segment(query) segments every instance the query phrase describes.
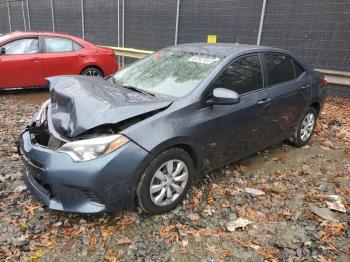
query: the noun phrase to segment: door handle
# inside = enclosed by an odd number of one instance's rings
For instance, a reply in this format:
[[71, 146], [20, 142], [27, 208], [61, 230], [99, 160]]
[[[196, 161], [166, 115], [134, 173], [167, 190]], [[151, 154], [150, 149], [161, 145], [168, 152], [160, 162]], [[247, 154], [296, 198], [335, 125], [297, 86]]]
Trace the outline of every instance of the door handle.
[[300, 89], [304, 90], [312, 86], [309, 84], [307, 84], [302, 86], [301, 87]]
[[31, 61], [36, 62], [38, 62], [42, 59], [38, 58], [32, 58]]
[[257, 104], [262, 105], [269, 103], [271, 100], [270, 98], [267, 98], [263, 99], [257, 102]]

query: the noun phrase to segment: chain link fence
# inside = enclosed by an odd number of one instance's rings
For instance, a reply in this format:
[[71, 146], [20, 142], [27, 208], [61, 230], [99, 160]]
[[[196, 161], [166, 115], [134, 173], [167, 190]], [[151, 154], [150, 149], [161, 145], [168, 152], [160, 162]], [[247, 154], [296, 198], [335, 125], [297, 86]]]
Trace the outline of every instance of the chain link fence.
[[328, 88], [328, 96], [335, 97], [339, 98], [348, 99], [350, 100], [350, 87], [346, 86], [333, 85], [329, 85]]
[[350, 71], [350, 0], [301, 0], [268, 0], [266, 8], [261, 45], [282, 47], [293, 51], [316, 68], [343, 71]]
[[194, 42], [207, 42], [207, 35], [217, 35], [217, 41], [222, 42], [237, 43], [256, 44], [259, 28], [259, 23], [261, 14], [262, 2], [261, 0], [221, 0], [217, 1], [207, 0], [192, 0], [188, 1], [181, 1], [179, 16], [179, 43]]
[[[207, 42], [207, 35], [216, 35], [219, 42], [255, 44], [259, 42], [263, 45], [285, 48], [294, 52], [315, 68], [350, 72], [350, 0], [215, 0], [113, 0], [0, 0], [0, 34], [12, 31], [50, 31], [63, 32], [79, 36], [97, 44], [115, 46], [124, 46], [134, 48], [150, 50], [156, 50], [170, 45], [191, 42]], [[332, 94], [341, 94], [350, 93], [349, 88], [334, 87]]]

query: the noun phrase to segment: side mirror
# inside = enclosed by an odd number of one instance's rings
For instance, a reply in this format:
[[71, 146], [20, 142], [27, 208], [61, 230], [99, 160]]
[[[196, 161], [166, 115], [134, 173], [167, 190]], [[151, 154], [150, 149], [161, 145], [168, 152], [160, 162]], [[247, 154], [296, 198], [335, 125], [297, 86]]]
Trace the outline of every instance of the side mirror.
[[231, 105], [236, 104], [240, 102], [240, 95], [236, 92], [232, 90], [224, 88], [218, 87], [220, 88], [216, 88], [213, 90], [213, 94], [211, 99], [207, 100], [207, 104], [212, 105]]
[[5, 47], [1, 47], [0, 50], [0, 55], [5, 55], [6, 53], [6, 48]]

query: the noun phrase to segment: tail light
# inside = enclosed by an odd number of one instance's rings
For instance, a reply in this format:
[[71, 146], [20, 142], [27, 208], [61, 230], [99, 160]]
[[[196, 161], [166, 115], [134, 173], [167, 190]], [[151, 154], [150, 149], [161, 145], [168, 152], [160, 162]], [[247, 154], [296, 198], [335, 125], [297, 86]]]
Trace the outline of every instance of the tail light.
[[328, 85], [328, 81], [324, 75], [322, 73], [320, 76], [322, 83], [323, 86], [327, 86]]
[[323, 85], [326, 86], [328, 85], [328, 82], [326, 78], [325, 77], [322, 81]]

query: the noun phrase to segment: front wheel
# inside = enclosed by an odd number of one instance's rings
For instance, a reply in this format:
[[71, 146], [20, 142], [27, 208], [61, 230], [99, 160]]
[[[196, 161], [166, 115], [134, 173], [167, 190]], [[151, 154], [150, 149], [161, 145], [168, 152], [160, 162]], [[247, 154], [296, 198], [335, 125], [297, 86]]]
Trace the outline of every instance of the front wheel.
[[174, 209], [183, 199], [186, 195], [191, 185], [195, 170], [192, 159], [187, 152], [180, 148], [172, 148], [161, 153], [158, 157], [153, 160], [140, 178], [137, 188], [137, 198], [140, 208], [145, 212], [151, 214], [160, 214]]
[[290, 141], [294, 146], [301, 147], [307, 144], [311, 138], [315, 128], [317, 116], [317, 112], [313, 107], [312, 109], [311, 107], [304, 111], [304, 112], [302, 116], [299, 121], [297, 128], [294, 134], [290, 139]]

